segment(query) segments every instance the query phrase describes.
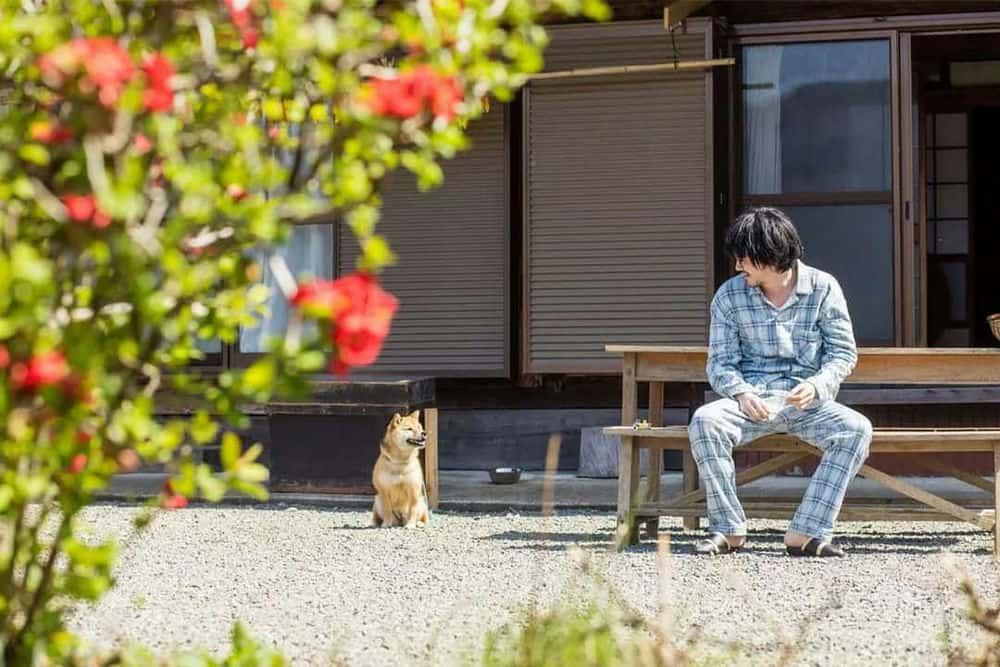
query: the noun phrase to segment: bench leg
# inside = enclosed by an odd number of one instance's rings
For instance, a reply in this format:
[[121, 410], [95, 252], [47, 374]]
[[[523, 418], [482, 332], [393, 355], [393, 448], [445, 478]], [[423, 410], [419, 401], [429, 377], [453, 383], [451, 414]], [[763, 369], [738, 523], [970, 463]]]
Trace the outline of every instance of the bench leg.
[[638, 543], [637, 521], [634, 510], [638, 492], [639, 474], [639, 454], [633, 438], [629, 436], [622, 436], [620, 446], [617, 515], [617, 539], [620, 547], [633, 545]]
[[1000, 442], [994, 444], [994, 491], [995, 521], [993, 530], [994, 532], [994, 545], [993, 554], [995, 560], [1000, 560]]
[[[649, 449], [648, 456], [647, 483], [645, 501], [654, 503], [660, 499], [660, 486], [663, 467], [663, 452], [659, 449]], [[664, 382], [649, 382], [649, 420], [651, 425], [655, 427], [664, 425]], [[649, 539], [656, 541], [658, 537], [659, 525], [659, 516], [645, 520], [645, 536]]]
[[429, 509], [437, 509], [439, 504], [438, 436], [438, 408], [425, 408], [424, 413], [426, 440], [426, 446], [424, 452], [424, 464], [425, 486], [428, 501]]
[[[683, 491], [685, 494], [697, 490], [699, 482], [697, 466], [690, 451], [684, 449], [683, 454]], [[683, 518], [683, 528], [686, 530], [698, 530], [700, 527], [700, 518], [696, 516]]]

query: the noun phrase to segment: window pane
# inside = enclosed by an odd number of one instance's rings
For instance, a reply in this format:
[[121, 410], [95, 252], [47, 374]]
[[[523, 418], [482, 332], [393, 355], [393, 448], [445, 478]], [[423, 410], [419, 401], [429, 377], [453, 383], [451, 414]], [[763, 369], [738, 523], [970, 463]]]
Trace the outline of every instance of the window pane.
[[967, 308], [966, 265], [962, 262], [940, 262], [938, 266], [943, 282], [942, 288], [947, 293], [947, 316], [949, 320], [960, 322], [967, 320], [968, 316]]
[[962, 147], [966, 146], [967, 138], [966, 113], [943, 113], [935, 115], [935, 124], [936, 128], [935, 137], [935, 145], [939, 146]]
[[[283, 256], [292, 274], [300, 279], [306, 276], [321, 278], [333, 278], [334, 236], [333, 224], [311, 224], [296, 226], [287, 245], [277, 251]], [[265, 256], [261, 254], [256, 257], [260, 261], [262, 272], [262, 282], [271, 288], [271, 295], [268, 305], [269, 315], [263, 319], [258, 327], [242, 330], [239, 342], [240, 351], [245, 353], [262, 352], [266, 349], [266, 340], [269, 336], [284, 334], [288, 319], [288, 303], [277, 286]]]
[[964, 182], [968, 181], [967, 161], [967, 150], [963, 148], [961, 149], [940, 149], [935, 151], [936, 155], [936, 167], [934, 180], [938, 182]]
[[196, 348], [207, 354], [217, 353], [221, 353], [222, 350], [221, 345], [221, 341], [217, 338], [209, 340], [203, 339], [196, 339]]
[[804, 260], [807, 264], [831, 273], [842, 286], [848, 304], [858, 344], [891, 344], [893, 337], [894, 305], [892, 229], [890, 207], [883, 205], [841, 205], [833, 206], [784, 207], [798, 229], [805, 249]]
[[934, 252], [938, 254], [968, 254], [969, 250], [968, 243], [969, 232], [967, 220], [941, 220], [936, 222], [935, 229], [936, 238], [935, 239]]
[[967, 185], [938, 185], [936, 188], [936, 218], [959, 218], [963, 219], [968, 218], [968, 208], [969, 198]]
[[890, 189], [891, 157], [889, 46], [886, 40], [755, 46], [743, 48], [744, 155], [745, 193], [753, 194], [812, 192], [881, 191]]

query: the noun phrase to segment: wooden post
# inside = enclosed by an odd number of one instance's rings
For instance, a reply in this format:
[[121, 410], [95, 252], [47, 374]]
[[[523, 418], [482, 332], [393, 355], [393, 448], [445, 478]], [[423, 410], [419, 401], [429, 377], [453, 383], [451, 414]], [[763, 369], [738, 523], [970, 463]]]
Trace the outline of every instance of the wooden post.
[[996, 513], [994, 527], [994, 548], [993, 555], [995, 560], [1000, 559], [1000, 442], [996, 442], [994, 446], [994, 504]]
[[[682, 454], [682, 490], [686, 494], [696, 491], [699, 486], [699, 475], [696, 463], [690, 449], [685, 449]], [[689, 388], [689, 422], [694, 410], [703, 403], [703, 399], [698, 394], [698, 385], [692, 384]], [[684, 530], [696, 531], [700, 529], [700, 518], [696, 516], [688, 516], [683, 518], [682, 522]]]
[[424, 467], [425, 485], [430, 509], [437, 509], [439, 501], [438, 452], [438, 408], [425, 408], [424, 413], [425, 428], [427, 440], [424, 455]]
[[[626, 544], [636, 544], [638, 536], [633, 509], [638, 489], [639, 458], [633, 436], [622, 436], [620, 442], [617, 525], [620, 542]], [[636, 378], [637, 353], [627, 352], [623, 354], [622, 391], [622, 425], [631, 426], [636, 420], [638, 408], [637, 383]]]
[[[660, 498], [660, 484], [663, 465], [663, 451], [659, 449], [650, 449], [648, 456], [647, 485], [645, 498], [646, 502], [657, 502]], [[649, 423], [655, 427], [664, 425], [664, 383], [660, 381], [649, 382]], [[658, 539], [659, 517], [655, 517], [645, 521], [646, 536], [654, 540]]]

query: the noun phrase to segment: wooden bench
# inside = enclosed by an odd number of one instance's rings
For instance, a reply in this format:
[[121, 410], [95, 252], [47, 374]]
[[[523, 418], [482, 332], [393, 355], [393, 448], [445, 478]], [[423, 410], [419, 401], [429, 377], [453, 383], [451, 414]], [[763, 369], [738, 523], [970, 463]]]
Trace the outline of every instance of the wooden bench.
[[[645, 523], [648, 535], [656, 537], [659, 516], [683, 516], [685, 529], [698, 529], [699, 517], [707, 516], [704, 493], [698, 489], [698, 472], [690, 450], [687, 426], [664, 426], [664, 382], [706, 383], [707, 347], [607, 345], [605, 351], [622, 354], [622, 425], [603, 429], [606, 434], [621, 436], [617, 523], [623, 543], [634, 544], [639, 540], [638, 523]], [[938, 455], [959, 452], [994, 452], [994, 470], [1000, 472], [1000, 420], [995, 428], [947, 428], [923, 429], [875, 428], [870, 453], [891, 453], [919, 457], [921, 465], [934, 472], [953, 477], [990, 493], [994, 497], [988, 508], [967, 508], [866, 464], [859, 474], [917, 502], [898, 503], [845, 501], [839, 517], [845, 520], [960, 520], [994, 532], [994, 556], [1000, 555], [1000, 532], [994, 528], [1000, 510], [1000, 473], [992, 481], [960, 469]], [[845, 383], [925, 385], [1000, 385], [1000, 348], [860, 348], [858, 365]], [[770, 452], [778, 455], [737, 474], [736, 482], [739, 486], [779, 472], [810, 457], [822, 455], [819, 450], [789, 435], [768, 435], [743, 446], [739, 450]], [[683, 486], [681, 495], [665, 500], [659, 498], [663, 456], [650, 456], [647, 483], [640, 494], [640, 448], [683, 451]], [[793, 515], [798, 503], [776, 498], [743, 503], [749, 517], [788, 519]], [[639, 382], [649, 384], [649, 426], [637, 428]]]

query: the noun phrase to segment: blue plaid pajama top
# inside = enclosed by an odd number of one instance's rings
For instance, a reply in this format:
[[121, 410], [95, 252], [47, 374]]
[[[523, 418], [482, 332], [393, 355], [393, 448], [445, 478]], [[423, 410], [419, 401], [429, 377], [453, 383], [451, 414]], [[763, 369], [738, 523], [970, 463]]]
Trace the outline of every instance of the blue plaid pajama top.
[[842, 289], [834, 277], [799, 261], [797, 265], [798, 274], [795, 289], [783, 307], [777, 308], [766, 299], [760, 289], [749, 287], [741, 274], [731, 278], [720, 287], [712, 301], [707, 376], [712, 387], [718, 394], [730, 398], [745, 392], [789, 391], [804, 380], [814, 384], [819, 402], [835, 399], [843, 380], [852, 372], [857, 360], [856, 346], [851, 321]]

